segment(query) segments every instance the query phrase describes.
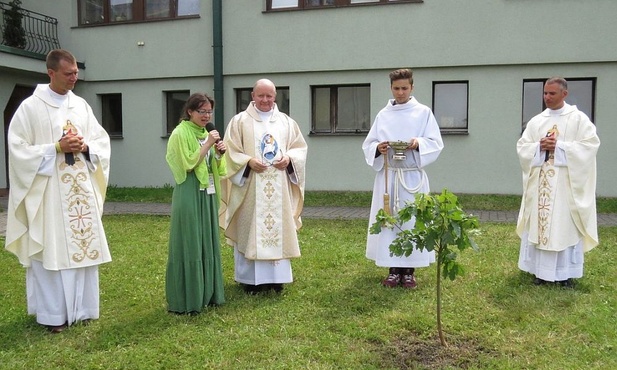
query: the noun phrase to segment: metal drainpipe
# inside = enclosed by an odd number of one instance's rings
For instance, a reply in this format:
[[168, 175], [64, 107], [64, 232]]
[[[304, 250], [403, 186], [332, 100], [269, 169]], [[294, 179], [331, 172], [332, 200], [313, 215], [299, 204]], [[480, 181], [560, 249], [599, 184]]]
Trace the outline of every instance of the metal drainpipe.
[[215, 120], [215, 127], [223, 137], [224, 129], [224, 106], [223, 83], [223, 53], [222, 30], [222, 0], [213, 0], [212, 4], [213, 14], [213, 63], [214, 85], [214, 97], [216, 109]]

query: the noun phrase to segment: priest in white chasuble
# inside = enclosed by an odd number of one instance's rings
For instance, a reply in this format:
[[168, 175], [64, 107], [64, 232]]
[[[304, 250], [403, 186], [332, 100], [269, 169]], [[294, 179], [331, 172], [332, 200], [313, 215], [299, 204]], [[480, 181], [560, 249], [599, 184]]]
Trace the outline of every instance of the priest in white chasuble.
[[538, 285], [556, 282], [567, 287], [573, 287], [575, 278], [583, 277], [584, 253], [598, 245], [597, 221], [595, 196], [596, 184], [596, 155], [600, 145], [595, 126], [585, 114], [565, 101], [568, 94], [567, 80], [555, 76], [547, 80], [544, 86], [544, 99], [547, 109], [530, 120], [517, 144], [517, 151], [522, 169], [523, 193], [517, 225], [517, 232], [521, 239], [518, 265], [520, 269], [535, 275], [534, 283]]
[[28, 313], [36, 316], [37, 322], [48, 327], [51, 332], [58, 333], [77, 321], [86, 321], [99, 318], [99, 294], [98, 265], [112, 260], [101, 220], [109, 173], [110, 153], [110, 141], [108, 135], [98, 122], [87, 102], [72, 92], [77, 80], [78, 68], [74, 56], [66, 50], [58, 49], [50, 52], [46, 60], [50, 83], [38, 85], [33, 95], [22, 102], [11, 121], [7, 136], [9, 156], [9, 180], [10, 184], [7, 215], [6, 249], [15, 254], [26, 269], [26, 282]]
[[227, 149], [225, 156], [228, 169], [223, 198], [227, 206], [224, 225], [227, 242], [234, 248], [235, 280], [243, 285], [246, 292], [252, 294], [266, 290], [281, 292], [284, 284], [293, 282], [291, 259], [301, 257], [297, 234], [302, 225], [300, 216], [303, 208], [307, 146], [297, 123], [287, 115], [279, 111], [275, 103], [276, 87], [270, 80], [260, 79], [253, 87], [252, 100], [246, 110], [234, 116], [227, 127], [224, 139]]

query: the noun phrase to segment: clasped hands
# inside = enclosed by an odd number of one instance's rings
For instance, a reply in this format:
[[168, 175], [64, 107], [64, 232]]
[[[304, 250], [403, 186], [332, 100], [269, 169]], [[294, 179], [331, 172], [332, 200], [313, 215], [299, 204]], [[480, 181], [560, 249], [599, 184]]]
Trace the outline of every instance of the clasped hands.
[[[248, 163], [248, 166], [254, 171], [258, 173], [263, 173], [271, 165], [264, 163], [260, 159], [256, 158], [251, 158]], [[272, 166], [279, 170], [285, 170], [289, 165], [291, 160], [288, 156], [284, 155], [280, 160], [274, 162], [271, 166]]]
[[84, 152], [88, 150], [87, 143], [86, 145], [82, 136], [69, 132], [60, 139], [59, 144], [62, 152], [67, 153], [71, 153], [69, 152], [75, 153]]
[[[386, 154], [389, 147], [390, 146], [389, 141], [383, 141], [378, 144], [377, 149], [382, 155]], [[406, 149], [407, 150], [414, 150], [418, 149], [419, 145], [419, 141], [415, 138], [412, 138], [409, 143], [409, 144]]]
[[540, 139], [540, 150], [543, 151], [554, 151], [556, 147], [556, 144], [557, 140], [555, 136], [551, 135], [552, 136], [547, 136]]

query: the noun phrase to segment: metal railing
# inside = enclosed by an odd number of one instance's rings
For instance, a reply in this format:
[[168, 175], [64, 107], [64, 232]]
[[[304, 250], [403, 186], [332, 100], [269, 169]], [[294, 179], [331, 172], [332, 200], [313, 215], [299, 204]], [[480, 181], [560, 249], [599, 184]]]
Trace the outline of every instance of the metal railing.
[[25, 38], [25, 45], [17, 46], [11, 45], [5, 37], [5, 25], [7, 25], [7, 12], [11, 10], [11, 5], [0, 1], [0, 7], [2, 14], [0, 25], [0, 32], [2, 32], [2, 45], [12, 46], [30, 52], [37, 54], [45, 55], [50, 51], [54, 49], [60, 48], [57, 31], [58, 19], [39, 13], [21, 8], [17, 11], [22, 15], [21, 24]]

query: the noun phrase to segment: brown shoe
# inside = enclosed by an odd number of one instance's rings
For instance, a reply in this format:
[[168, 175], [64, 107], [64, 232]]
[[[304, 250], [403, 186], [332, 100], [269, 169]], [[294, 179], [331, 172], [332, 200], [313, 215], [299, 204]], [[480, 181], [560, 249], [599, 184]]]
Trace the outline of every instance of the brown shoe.
[[382, 285], [388, 287], [394, 287], [398, 286], [401, 280], [401, 276], [400, 274], [390, 273], [386, 279], [382, 281]]
[[417, 286], [416, 280], [414, 274], [403, 274], [402, 277], [402, 286], [405, 288], [411, 289], [415, 289]]

